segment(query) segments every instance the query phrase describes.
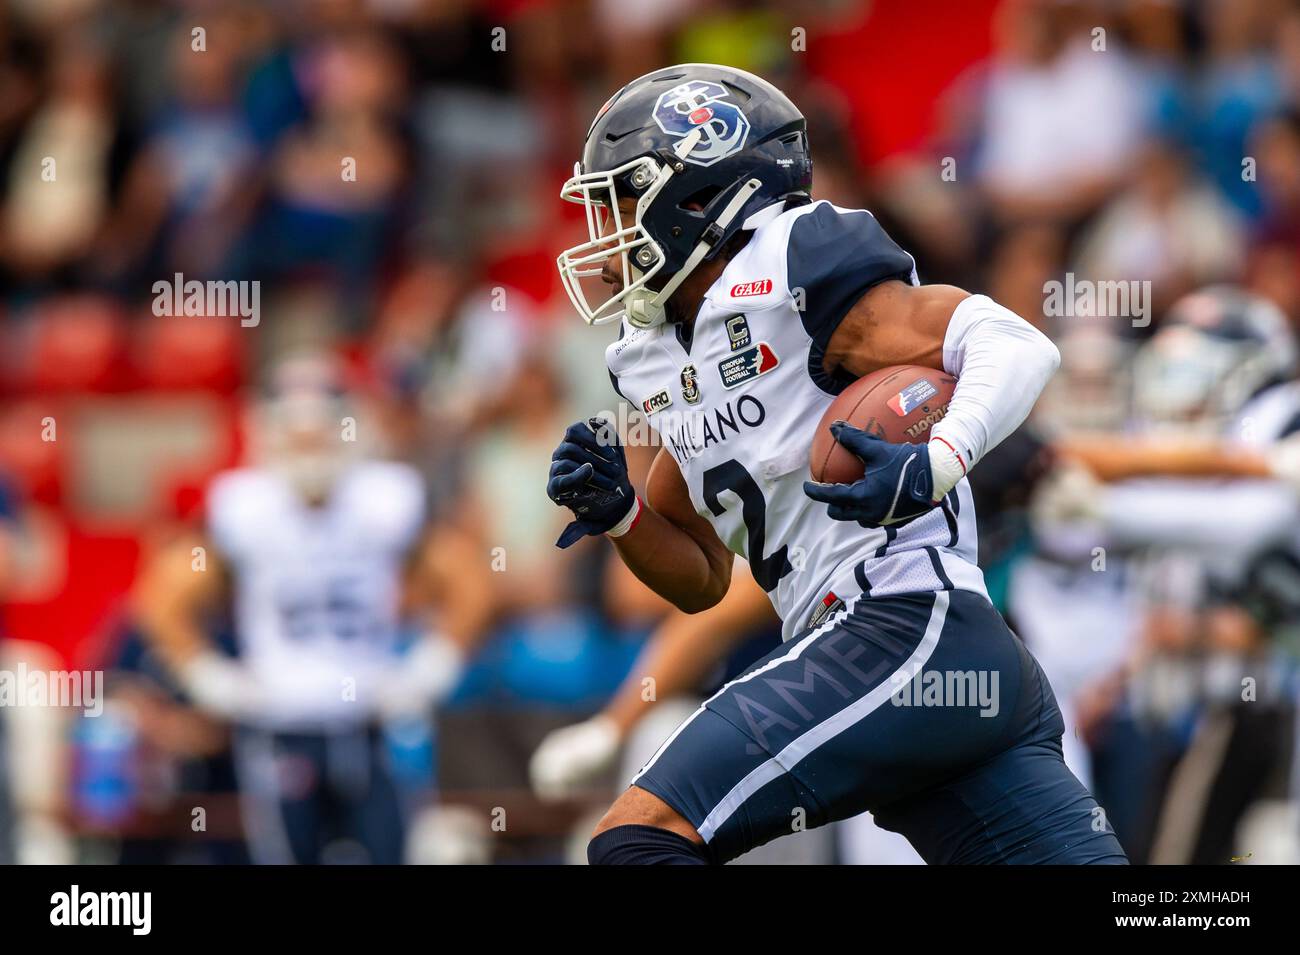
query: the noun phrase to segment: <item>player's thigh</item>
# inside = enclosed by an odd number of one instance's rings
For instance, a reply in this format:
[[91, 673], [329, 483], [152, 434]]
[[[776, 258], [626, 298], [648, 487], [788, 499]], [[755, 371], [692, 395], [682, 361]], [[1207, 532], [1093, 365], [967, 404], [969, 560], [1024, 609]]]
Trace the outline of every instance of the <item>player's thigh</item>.
[[884, 767], [899, 764], [908, 748], [893, 734], [876, 731], [875, 726], [889, 710], [894, 678], [934, 650], [950, 596], [926, 594], [858, 601], [826, 623], [782, 645], [716, 694], [671, 735], [633, 782], [662, 799], [693, 826], [720, 862], [780, 836], [851, 815], [889, 795]]
[[1040, 741], [1020, 743], [954, 781], [877, 812], [876, 819], [882, 825], [906, 836], [924, 859], [933, 864], [1127, 864], [1127, 858], [1107, 820], [1094, 798], [1065, 765], [1058, 742]]
[[1044, 693], [1051, 694], [1030, 655], [984, 596], [962, 590], [879, 598], [859, 603], [834, 632], [818, 640], [802, 657], [805, 684], [815, 679], [837, 691], [853, 690], [837, 710], [831, 691], [819, 695], [828, 706], [816, 719], [799, 720], [803, 714], [786, 702], [801, 699], [787, 687], [768, 697], [772, 723], [782, 716], [791, 722], [789, 739], [781, 739], [780, 759], [816, 793], [830, 822], [876, 809], [954, 779], [1025, 738], [1061, 729], [1045, 720]]
[[[952, 758], [946, 775], [927, 762], [930, 754], [944, 752], [918, 728], [929, 722], [912, 722], [910, 740], [921, 745], [920, 763], [909, 766], [912, 778], [931, 782], [881, 806], [874, 814], [880, 826], [902, 833], [929, 863], [990, 863], [1125, 864], [1125, 855], [1096, 801], [1065, 764], [1062, 754], [1062, 716], [1045, 673], [988, 603], [968, 595], [954, 599], [955, 638], [941, 645], [929, 664], [929, 674], [972, 676], [961, 667], [975, 664], [974, 677], [985, 677], [982, 692], [978, 678], [972, 682], [979, 698], [977, 708], [954, 706], [940, 693], [937, 700], [945, 704], [937, 710], [913, 696], [910, 702], [924, 713], [946, 713], [952, 739], [978, 743], [986, 729], [995, 729], [993, 740], [984, 740], [985, 755], [971, 763]], [[979, 754], [978, 745], [966, 755]]]

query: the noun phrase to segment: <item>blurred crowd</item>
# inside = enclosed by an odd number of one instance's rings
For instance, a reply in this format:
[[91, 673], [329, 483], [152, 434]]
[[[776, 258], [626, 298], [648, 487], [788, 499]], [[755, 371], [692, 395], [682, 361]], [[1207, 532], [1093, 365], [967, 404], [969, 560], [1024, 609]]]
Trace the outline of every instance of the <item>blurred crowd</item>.
[[[1201, 554], [1186, 544], [1076, 537], [1037, 497], [1074, 435], [1133, 433], [1132, 359], [1184, 294], [1228, 282], [1272, 302], [1300, 334], [1300, 5], [1286, 0], [370, 0], [4, 0], [0, 15], [0, 643], [5, 666], [106, 670], [109, 704], [97, 719], [25, 708], [0, 708], [0, 746], [9, 768], [0, 809], [0, 858], [112, 861], [240, 861], [248, 858], [227, 724], [195, 709], [143, 633], [134, 609], [139, 577], [160, 552], [202, 527], [211, 478], [248, 458], [251, 409], [284, 356], [309, 348], [337, 357], [375, 447], [421, 472], [431, 524], [470, 539], [490, 577], [488, 630], [437, 721], [388, 728], [384, 741], [410, 822], [405, 856], [416, 861], [560, 861], [570, 833], [616, 791], [617, 770], [581, 797], [553, 803], [530, 791], [527, 759], [547, 733], [599, 710], [670, 609], [623, 570], [600, 539], [559, 552], [553, 543], [568, 519], [543, 493], [551, 451], [570, 420], [618, 407], [602, 365], [610, 331], [583, 327], [559, 288], [553, 257], [585, 236], [584, 222], [557, 197], [596, 109], [622, 82], [672, 61], [720, 62], [757, 72], [783, 88], [809, 118], [816, 198], [871, 209], [916, 260], [921, 278], [986, 293], [1041, 327], [1062, 347], [1063, 370], [1032, 421], [976, 487], [989, 591], [1043, 661], [1071, 720], [1066, 743], [1134, 861], [1296, 860], [1294, 635], [1300, 602], [1264, 613], [1234, 594], [1208, 596]], [[219, 315], [158, 316], [153, 286], [176, 278], [261, 283], [257, 324]], [[1044, 289], [1069, 277], [1140, 284], [1145, 304], [1123, 315], [1052, 313]], [[1204, 673], [1236, 673], [1262, 659], [1279, 689], [1243, 706]], [[653, 449], [632, 449], [633, 472], [643, 479]], [[851, 847], [829, 847], [822, 857], [873, 861]]]

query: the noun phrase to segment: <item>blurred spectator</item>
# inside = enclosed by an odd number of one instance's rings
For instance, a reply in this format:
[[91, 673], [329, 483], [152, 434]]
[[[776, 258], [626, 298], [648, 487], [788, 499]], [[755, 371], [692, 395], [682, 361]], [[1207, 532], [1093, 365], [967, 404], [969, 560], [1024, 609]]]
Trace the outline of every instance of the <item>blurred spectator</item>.
[[1073, 20], [1069, 5], [1037, 0], [1004, 3], [995, 22], [999, 48], [988, 70], [977, 159], [979, 180], [989, 197], [995, 217], [1007, 220], [1047, 218], [1069, 222], [1089, 212], [1131, 169], [1144, 121], [1140, 77], [1115, 35], [1105, 35], [1103, 50], [1084, 22]]
[[268, 160], [266, 202], [259, 211], [249, 242], [237, 249], [232, 269], [237, 275], [273, 280], [306, 270], [326, 275], [343, 294], [354, 319], [373, 283], [381, 257], [388, 251], [410, 169], [409, 147], [399, 121], [405, 94], [405, 67], [398, 48], [377, 32], [359, 32], [325, 38], [304, 51], [296, 66], [307, 103], [307, 118], [283, 134]]
[[175, 28], [167, 48], [173, 100], [161, 108], [126, 174], [120, 203], [99, 253], [98, 267], [111, 274], [131, 267], [149, 277], [180, 271], [197, 278], [215, 275], [239, 237], [251, 212], [250, 201], [256, 198], [256, 146], [239, 105], [239, 74], [241, 49], [235, 24], [220, 21], [208, 27], [207, 48], [200, 54], [195, 52], [189, 25]]
[[28, 281], [47, 279], [60, 269], [74, 265], [89, 252], [110, 204], [109, 157], [118, 128], [112, 102], [111, 65], [106, 49], [85, 30], [60, 33], [50, 53], [49, 93], [22, 130], [13, 151], [1, 215], [0, 250], [10, 269]]
[[1244, 256], [1244, 234], [1237, 216], [1228, 203], [1209, 185], [1192, 180], [1184, 159], [1169, 143], [1153, 142], [1147, 147], [1131, 184], [1100, 210], [1096, 220], [1079, 240], [1077, 270], [1082, 276], [1098, 281], [1133, 280], [1152, 282], [1153, 310], [1157, 313], [1186, 292], [1203, 285], [1238, 277]]
[[1251, 128], [1284, 105], [1278, 65], [1271, 53], [1279, 4], [1274, 0], [1213, 0], [1203, 6], [1207, 50], [1203, 70], [1193, 87], [1192, 115], [1193, 139], [1199, 161], [1228, 199], [1249, 215], [1257, 216], [1262, 208], [1257, 188], [1242, 174]]
[[521, 483], [518, 475], [547, 473], [557, 434], [563, 434], [568, 419], [564, 417], [564, 390], [543, 353], [533, 352], [499, 392], [506, 397], [499, 420], [474, 441], [468, 454], [467, 473], [468, 494], [485, 550], [499, 555], [510, 572], [497, 575], [496, 603], [504, 612], [542, 610], [559, 606], [574, 596], [566, 571], [574, 560], [572, 551], [555, 551], [554, 542], [569, 520], [546, 497], [544, 484]]

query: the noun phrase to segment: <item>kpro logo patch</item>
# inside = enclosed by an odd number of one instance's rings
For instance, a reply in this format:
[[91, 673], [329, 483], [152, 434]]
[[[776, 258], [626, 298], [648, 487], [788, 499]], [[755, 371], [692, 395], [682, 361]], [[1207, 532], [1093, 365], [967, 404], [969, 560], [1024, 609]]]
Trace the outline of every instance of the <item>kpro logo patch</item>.
[[642, 400], [641, 406], [644, 413], [649, 415], [669, 407], [672, 403], [672, 398], [668, 388], [664, 388]]

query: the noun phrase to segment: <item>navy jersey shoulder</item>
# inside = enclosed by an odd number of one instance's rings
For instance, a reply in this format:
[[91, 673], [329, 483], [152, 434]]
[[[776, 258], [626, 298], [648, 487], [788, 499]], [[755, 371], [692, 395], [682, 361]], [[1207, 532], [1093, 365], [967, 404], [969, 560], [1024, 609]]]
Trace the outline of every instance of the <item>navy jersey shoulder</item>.
[[827, 374], [821, 369], [825, 351], [836, 328], [861, 297], [875, 285], [891, 279], [917, 284], [913, 257], [893, 241], [870, 212], [863, 210], [842, 210], [827, 202], [819, 202], [792, 223], [786, 250], [787, 283], [800, 314], [805, 330], [812, 342], [809, 367], [815, 381], [826, 390], [837, 394], [852, 380], [852, 376]]
[[[917, 285], [914, 259], [891, 239], [872, 214], [865, 210], [844, 210], [824, 200], [783, 211], [760, 226], [749, 243], [732, 259], [706, 295], [707, 301], [724, 312], [753, 312], [793, 307], [809, 340], [808, 374], [825, 393], [837, 394], [854, 379], [848, 374], [828, 375], [824, 370], [824, 353], [833, 333], [855, 303], [873, 286], [893, 278]], [[613, 386], [627, 399], [626, 378], [645, 356], [645, 348], [663, 329], [630, 329], [624, 322], [619, 339], [608, 346], [606, 357]]]

